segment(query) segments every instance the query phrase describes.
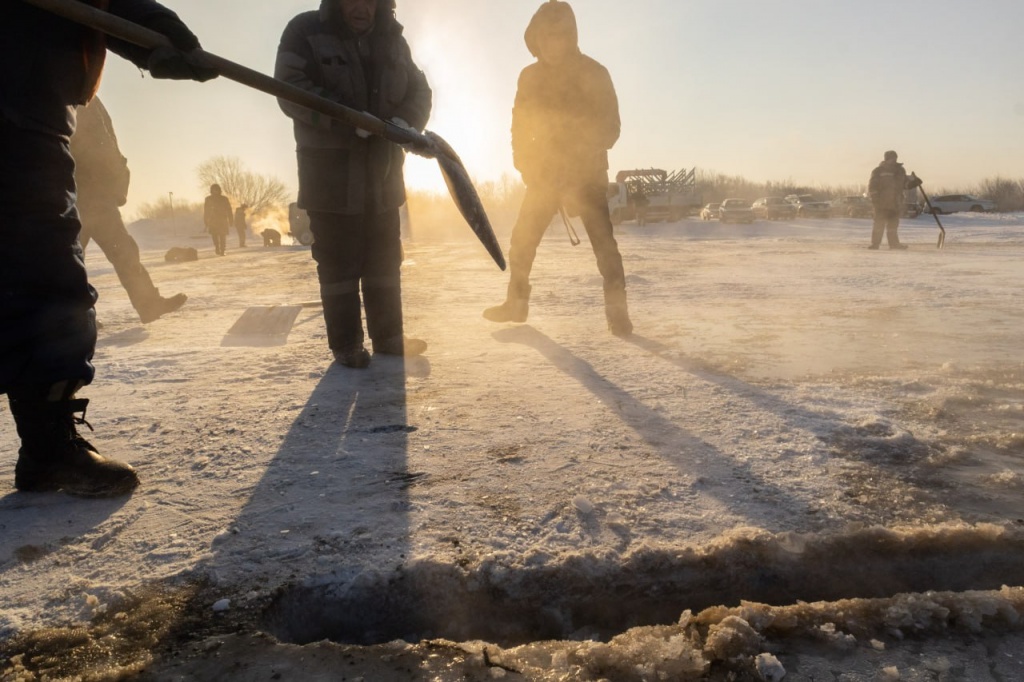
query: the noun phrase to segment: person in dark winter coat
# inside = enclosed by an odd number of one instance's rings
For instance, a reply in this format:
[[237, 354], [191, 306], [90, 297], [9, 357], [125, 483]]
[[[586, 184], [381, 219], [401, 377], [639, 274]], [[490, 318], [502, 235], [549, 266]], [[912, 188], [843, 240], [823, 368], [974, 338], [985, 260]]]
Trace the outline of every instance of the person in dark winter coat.
[[246, 211], [249, 207], [245, 204], [241, 205], [235, 209], [234, 218], [234, 226], [238, 236], [239, 247], [245, 247], [248, 228], [246, 217]]
[[81, 227], [75, 204], [74, 164], [68, 141], [76, 126], [76, 106], [87, 103], [96, 91], [107, 47], [159, 78], [207, 80], [218, 75], [192, 53], [200, 42], [172, 11], [152, 0], [92, 0], [88, 3], [167, 35], [173, 46], [148, 50], [113, 40], [23, 2], [0, 1], [0, 165], [0, 239], [7, 253], [0, 274], [0, 393], [6, 393], [21, 442], [15, 472], [14, 487], [23, 492], [56, 491], [94, 497], [126, 494], [138, 485], [138, 476], [129, 464], [105, 457], [77, 433], [77, 424], [83, 423], [88, 400], [77, 397], [77, 392], [95, 378], [92, 360], [96, 344], [95, 290], [88, 282], [79, 235]]
[[[365, 348], [360, 308], [365, 308], [366, 328], [374, 354], [417, 356], [427, 349], [424, 341], [404, 337], [400, 277], [401, 253], [399, 208], [405, 201], [403, 169], [404, 152], [398, 145], [283, 100], [279, 106], [292, 119], [297, 146], [299, 185], [298, 207], [307, 210], [313, 235], [312, 256], [316, 262], [329, 347], [339, 365], [360, 368], [368, 366], [371, 357]], [[414, 62], [401, 25], [396, 21], [394, 0], [323, 0], [318, 10], [299, 14], [285, 27], [278, 51], [275, 74], [279, 79], [393, 123], [421, 131], [429, 118], [433, 96], [425, 77]]]
[[229, 230], [233, 223], [233, 210], [229, 199], [223, 195], [220, 185], [215, 183], [210, 186], [210, 194], [205, 198], [204, 207], [204, 224], [212, 239], [216, 254], [223, 256], [226, 252], [226, 240]]
[[512, 147], [514, 164], [528, 187], [511, 237], [509, 286], [505, 303], [483, 311], [486, 319], [497, 322], [523, 322], [527, 320], [530, 291], [529, 277], [539, 243], [552, 218], [561, 209], [581, 217], [591, 243], [603, 281], [606, 319], [611, 332], [622, 337], [631, 334], [633, 327], [628, 314], [623, 263], [614, 237], [606, 197], [608, 161], [607, 154], [621, 134], [617, 97], [609, 73], [603, 66], [579, 51], [576, 18], [568, 3], [552, 0], [541, 5], [525, 31], [525, 43], [537, 61], [524, 69], [520, 76], [512, 116]]
[[902, 164], [897, 161], [898, 156], [896, 152], [891, 150], [884, 153], [883, 161], [872, 171], [869, 181], [868, 192], [874, 208], [874, 218], [870, 249], [875, 250], [879, 248], [883, 234], [887, 237], [889, 249], [904, 250], [909, 247], [899, 242], [898, 229], [900, 218], [905, 208], [905, 190], [918, 186], [911, 185]]
[[138, 245], [126, 229], [119, 208], [126, 203], [130, 177], [127, 161], [119, 149], [110, 116], [99, 98], [95, 98], [87, 105], [79, 107], [77, 113], [78, 125], [69, 145], [76, 164], [75, 174], [78, 192], [78, 207], [82, 224], [80, 239], [84, 251], [91, 239], [95, 240], [112, 265], [141, 321], [146, 324], [182, 307], [188, 298], [180, 293], [168, 298], [161, 295], [141, 261]]

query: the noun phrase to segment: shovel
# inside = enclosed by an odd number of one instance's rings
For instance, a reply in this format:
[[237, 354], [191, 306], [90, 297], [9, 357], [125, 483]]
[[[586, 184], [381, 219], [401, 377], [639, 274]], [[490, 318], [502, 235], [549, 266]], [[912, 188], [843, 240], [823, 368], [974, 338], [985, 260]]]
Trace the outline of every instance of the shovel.
[[914, 173], [911, 173], [911, 177], [919, 184], [917, 186], [928, 208], [928, 212], [932, 215], [940, 231], [937, 242], [937, 248], [943, 248], [946, 234], [946, 232], [938, 217], [937, 213], [933, 207], [928, 196], [925, 192], [919, 178], [918, 179]]
[[[299, 105], [382, 137], [418, 155], [436, 159], [450, 193], [460, 212], [500, 269], [506, 270], [505, 259], [478, 195], [461, 160], [447, 142], [433, 132], [421, 133], [394, 125], [371, 114], [350, 108], [205, 51], [198, 49], [191, 54], [217, 70], [221, 76], [252, 88]], [[103, 32], [124, 41], [150, 49], [171, 45], [170, 40], [161, 34], [76, 0], [22, 0], [28, 3], [69, 20]]]

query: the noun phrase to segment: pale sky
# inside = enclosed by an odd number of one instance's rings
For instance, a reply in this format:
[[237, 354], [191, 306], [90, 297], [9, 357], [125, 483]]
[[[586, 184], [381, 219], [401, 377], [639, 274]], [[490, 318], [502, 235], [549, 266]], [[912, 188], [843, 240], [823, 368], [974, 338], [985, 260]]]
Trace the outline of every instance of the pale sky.
[[[639, 167], [695, 167], [760, 180], [789, 180], [810, 186], [863, 183], [886, 149], [897, 149], [902, 160], [931, 186], [969, 185], [994, 175], [1024, 178], [1024, 4], [1018, 0], [625, 0], [575, 0], [581, 49], [608, 67], [618, 91], [623, 124], [621, 138], [610, 154], [611, 171]], [[195, 168], [210, 156], [237, 156], [253, 171], [277, 176], [295, 191], [296, 177], [292, 128], [273, 98], [222, 78], [203, 84], [154, 80], [112, 55], [100, 90], [132, 169], [133, 186], [127, 211], [172, 192], [177, 199], [201, 200]], [[452, 143], [474, 177], [487, 181], [513, 171], [509, 143], [510, 112], [519, 71], [532, 61], [521, 36], [540, 0], [398, 0], [398, 15], [417, 61], [434, 89], [434, 111], [428, 127]], [[205, 50], [271, 74], [281, 30], [293, 15], [319, 6], [316, 0], [167, 0], [199, 37]], [[406, 167], [409, 187], [435, 189], [443, 187], [435, 162], [416, 159]]]

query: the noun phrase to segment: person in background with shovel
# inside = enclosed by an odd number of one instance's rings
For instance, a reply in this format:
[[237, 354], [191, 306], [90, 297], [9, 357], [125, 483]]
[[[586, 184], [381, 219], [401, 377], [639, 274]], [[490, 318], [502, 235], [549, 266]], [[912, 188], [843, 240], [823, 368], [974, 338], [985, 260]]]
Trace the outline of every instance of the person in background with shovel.
[[[425, 341], [404, 337], [400, 273], [402, 257], [399, 207], [406, 201], [403, 173], [404, 151], [396, 144], [279, 98], [281, 109], [293, 120], [297, 149], [299, 184], [298, 206], [308, 212], [329, 347], [337, 364], [353, 368], [366, 368], [372, 359], [365, 347], [360, 308], [365, 308], [367, 330], [374, 354], [415, 356], [427, 350]], [[395, 14], [395, 0], [323, 0], [318, 10], [298, 14], [283, 31], [274, 72], [278, 79], [407, 128], [422, 131], [431, 112], [432, 94], [425, 77], [414, 61]]]
[[[5, 248], [5, 263], [0, 269], [0, 393], [6, 393], [21, 442], [15, 470], [14, 487], [23, 492], [63, 491], [73, 495], [103, 497], [129, 494], [139, 483], [131, 465], [103, 456], [77, 432], [77, 425], [84, 424], [88, 399], [76, 398], [77, 391], [92, 381], [95, 371], [91, 362], [96, 345], [95, 290], [88, 282], [79, 235], [81, 226], [75, 204], [74, 164], [68, 142], [75, 128], [76, 106], [87, 103], [96, 92], [108, 43], [101, 34], [16, 0], [0, 1], [0, 162], [0, 238]], [[218, 73], [189, 56], [200, 43], [175, 13], [152, 0], [93, 0], [113, 14], [137, 22], [167, 36], [174, 46], [143, 50], [111, 39], [108, 47], [159, 78], [209, 80]]]
[[884, 153], [882, 162], [872, 171], [868, 186], [868, 193], [874, 208], [874, 218], [871, 242], [868, 248], [872, 250], [878, 250], [884, 233], [890, 250], [906, 250], [908, 246], [900, 242], [898, 236], [898, 228], [901, 216], [905, 209], [905, 190], [919, 187], [922, 183], [916, 176], [908, 177], [901, 163], [897, 161], [897, 152], [890, 150]]
[[525, 31], [525, 43], [537, 62], [526, 67], [521, 73], [512, 116], [513, 161], [528, 188], [511, 236], [510, 277], [505, 303], [485, 310], [484, 318], [496, 322], [525, 322], [528, 315], [530, 290], [529, 278], [538, 245], [555, 213], [560, 213], [580, 216], [588, 234], [603, 281], [606, 318], [611, 333], [627, 337], [633, 330], [627, 307], [624, 269], [613, 231], [606, 197], [608, 160], [606, 155], [620, 136], [620, 120], [616, 93], [607, 69], [579, 51], [576, 18], [568, 3], [552, 0], [541, 5]]

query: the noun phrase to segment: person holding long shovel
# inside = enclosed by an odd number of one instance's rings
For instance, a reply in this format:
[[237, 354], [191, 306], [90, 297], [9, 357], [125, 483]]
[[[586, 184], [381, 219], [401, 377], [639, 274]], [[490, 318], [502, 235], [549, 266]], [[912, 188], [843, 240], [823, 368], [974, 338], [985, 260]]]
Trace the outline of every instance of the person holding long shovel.
[[103, 35], [17, 0], [0, 2], [0, 212], [0, 238], [7, 254], [0, 272], [0, 393], [6, 393], [21, 442], [15, 469], [15, 487], [22, 492], [62, 491], [75, 495], [101, 497], [129, 494], [140, 482], [131, 465], [102, 455], [78, 433], [77, 426], [85, 423], [87, 400], [76, 397], [77, 391], [93, 380], [95, 371], [91, 362], [96, 345], [95, 290], [88, 282], [79, 235], [81, 226], [75, 204], [74, 164], [68, 142], [75, 128], [76, 106], [87, 103], [96, 92], [107, 48], [145, 68], [156, 78], [207, 80], [216, 76], [218, 71], [192, 59], [199, 41], [173, 11], [151, 0], [93, 0], [92, 5], [104, 5], [111, 14], [134, 21], [165, 37], [161, 47], [147, 49], [114, 40], [107, 43]]
[[[423, 353], [428, 345], [420, 339], [404, 337], [400, 272], [402, 256], [399, 207], [405, 202], [404, 149], [353, 125], [326, 118], [307, 108], [282, 99], [279, 106], [293, 120], [297, 149], [299, 184], [298, 206], [307, 211], [313, 236], [312, 255], [316, 262], [329, 347], [337, 364], [353, 368], [366, 368], [372, 359], [364, 344], [361, 309], [365, 309], [367, 331], [374, 354], [415, 356]], [[432, 92], [422, 71], [416, 66], [395, 14], [395, 0], [323, 0], [318, 10], [299, 14], [287, 25], [280, 42], [275, 69], [275, 78], [379, 117], [403, 128], [422, 131], [431, 112]]]

